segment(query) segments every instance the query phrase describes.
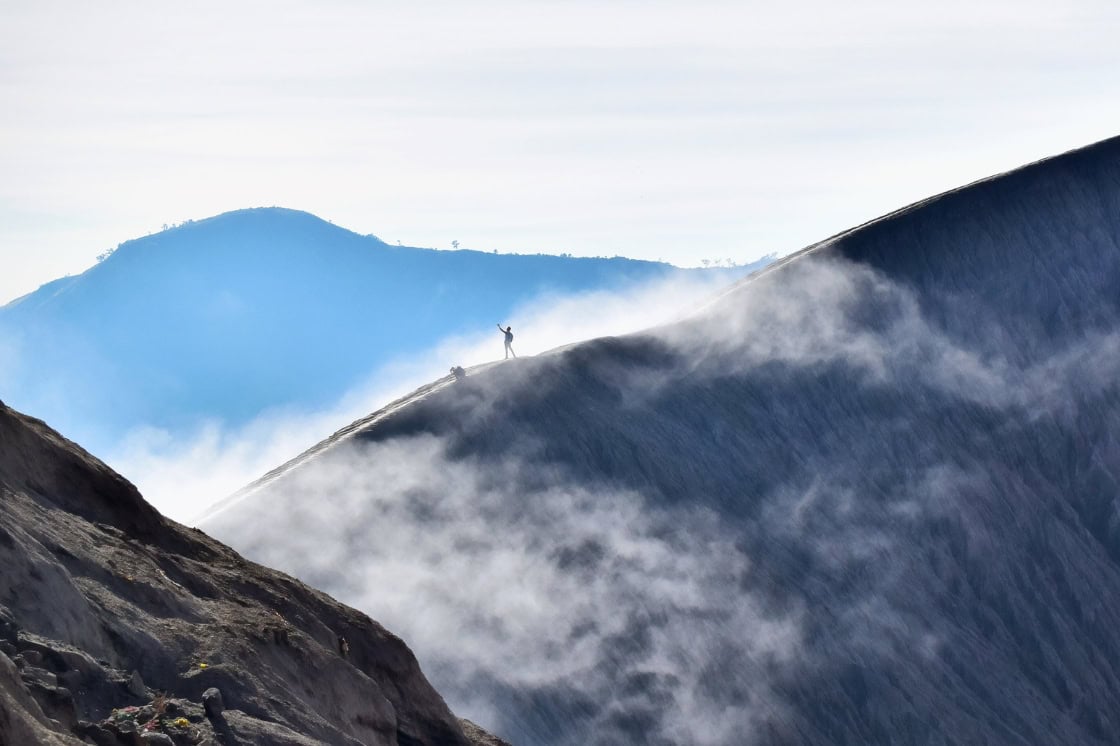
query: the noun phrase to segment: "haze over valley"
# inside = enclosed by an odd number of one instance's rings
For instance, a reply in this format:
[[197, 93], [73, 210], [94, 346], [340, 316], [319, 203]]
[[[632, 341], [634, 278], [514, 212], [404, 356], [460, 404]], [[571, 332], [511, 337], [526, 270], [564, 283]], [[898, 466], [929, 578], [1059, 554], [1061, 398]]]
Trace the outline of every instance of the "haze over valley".
[[292, 209], [264, 208], [227, 213], [122, 244], [95, 267], [79, 275], [59, 279], [0, 308], [0, 380], [6, 401], [53, 423], [133, 479], [161, 509], [183, 520], [354, 418], [455, 366], [490, 362], [503, 351], [496, 323], [515, 326], [515, 350], [524, 355], [603, 334], [627, 332], [684, 314], [722, 286], [769, 262], [768, 258], [749, 266], [683, 270], [661, 263], [614, 258], [497, 254], [475, 251], [439, 251], [393, 246]]

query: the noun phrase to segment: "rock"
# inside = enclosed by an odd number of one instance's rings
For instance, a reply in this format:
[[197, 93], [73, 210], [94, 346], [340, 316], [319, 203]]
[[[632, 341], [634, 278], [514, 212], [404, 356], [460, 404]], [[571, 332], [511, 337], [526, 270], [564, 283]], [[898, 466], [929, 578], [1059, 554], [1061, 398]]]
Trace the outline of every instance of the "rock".
[[[138, 707], [128, 712], [143, 724], [156, 687], [177, 695], [191, 728], [166, 728], [180, 746], [209, 737], [220, 744], [398, 744], [396, 711], [418, 745], [467, 746], [450, 724], [451, 715], [426, 680], [405, 644], [363, 615], [285, 575], [248, 562], [225, 546], [159, 516], [122, 477], [44, 424], [0, 406], [0, 604], [0, 638], [15, 646], [16, 655], [0, 655], [0, 746], [91, 743], [141, 746], [139, 731], [120, 735], [108, 719], [113, 708]], [[53, 736], [52, 722], [76, 724], [78, 716], [97, 720], [84, 735]], [[331, 629], [344, 633], [352, 646], [352, 666], [340, 662]], [[40, 673], [30, 673], [43, 684], [34, 693], [20, 677], [21, 670], [46, 669], [71, 696]], [[278, 646], [259, 649], [253, 641], [263, 627], [279, 627]], [[220, 687], [221, 697], [203, 706], [201, 693], [209, 687]], [[34, 665], [18, 651], [37, 649], [43, 665]], [[148, 578], [146, 582], [128, 582], [127, 576]], [[18, 602], [18, 616], [4, 605]], [[225, 664], [199, 666], [203, 660]], [[273, 612], [283, 609], [284, 622]]]
[[146, 698], [147, 692], [144, 682], [138, 671], [134, 670], [127, 684], [127, 689], [130, 693], [139, 698]]
[[17, 650], [13, 644], [7, 641], [0, 641], [0, 652], [3, 652], [8, 658], [14, 658], [17, 653]]
[[0, 606], [0, 638], [13, 642], [17, 641], [20, 627], [16, 622], [9, 609], [5, 606]]
[[78, 735], [88, 739], [93, 742], [96, 746], [119, 746], [119, 742], [117, 736], [110, 731], [96, 724], [85, 721], [79, 721], [74, 728], [74, 732]]
[[67, 730], [75, 726], [79, 719], [76, 705], [72, 693], [67, 688], [54, 685], [46, 682], [54, 679], [54, 675], [40, 669], [29, 669], [30, 671], [45, 675], [43, 678], [29, 680], [25, 672], [23, 676], [28, 691], [39, 705], [45, 715], [52, 720], [57, 720]]
[[67, 668], [77, 671], [81, 674], [84, 680], [104, 680], [107, 676], [103, 665], [88, 655], [80, 651], [62, 648], [54, 651]]
[[175, 746], [175, 743], [171, 737], [166, 734], [159, 732], [147, 732], [141, 735], [141, 742], [146, 745], [167, 746]]
[[117, 746], [142, 746], [141, 735], [141, 730], [139, 724], [129, 721], [114, 724], [111, 729], [115, 731], [117, 739]]
[[465, 735], [473, 746], [511, 746], [507, 742], [492, 735], [476, 724], [469, 720], [465, 719], [460, 719], [459, 721]]
[[40, 651], [33, 649], [26, 649], [20, 652], [25, 662], [32, 666], [41, 666], [43, 661], [43, 657]]
[[121, 742], [117, 736], [110, 731], [96, 726], [86, 733], [85, 736], [93, 741], [96, 746], [121, 746]]
[[21, 678], [25, 683], [30, 684], [35, 683], [47, 688], [55, 688], [58, 684], [57, 676], [54, 674], [41, 668], [28, 666], [23, 669], [20, 674]]
[[63, 686], [75, 692], [85, 679], [84, 675], [79, 671], [74, 669], [57, 674], [57, 679], [60, 686]]
[[224, 704], [220, 690], [212, 686], [203, 692], [202, 699], [207, 717], [213, 719], [220, 718], [224, 710]]

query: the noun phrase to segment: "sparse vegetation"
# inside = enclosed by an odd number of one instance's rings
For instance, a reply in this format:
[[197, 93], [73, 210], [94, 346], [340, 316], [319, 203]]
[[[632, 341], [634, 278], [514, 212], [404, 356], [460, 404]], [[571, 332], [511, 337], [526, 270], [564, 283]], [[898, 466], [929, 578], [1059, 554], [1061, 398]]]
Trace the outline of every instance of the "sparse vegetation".
[[117, 246], [109, 249], [96, 256], [97, 263], [101, 263], [118, 250], [123, 244], [118, 244]]

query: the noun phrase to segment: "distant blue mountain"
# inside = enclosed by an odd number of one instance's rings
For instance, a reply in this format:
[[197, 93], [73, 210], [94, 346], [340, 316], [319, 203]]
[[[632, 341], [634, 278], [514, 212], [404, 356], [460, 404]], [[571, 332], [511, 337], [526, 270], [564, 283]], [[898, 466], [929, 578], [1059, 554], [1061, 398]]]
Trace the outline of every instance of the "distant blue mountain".
[[741, 746], [1117, 745], [1120, 692], [1120, 137], [924, 200], [817, 244], [742, 283], [683, 322], [630, 335], [598, 339], [445, 382], [356, 423], [226, 503], [201, 527], [256, 561], [281, 568], [378, 618], [407, 639], [450, 706], [518, 746], [696, 745]]
[[[240, 425], [273, 406], [312, 408], [329, 404], [392, 358], [425, 349], [441, 338], [507, 321], [511, 310], [541, 294], [623, 288], [659, 278], [703, 270], [680, 270], [667, 264], [618, 258], [581, 258], [436, 250], [391, 246], [371, 236], [361, 236], [303, 212], [273, 207], [231, 212], [124, 243], [106, 259], [83, 274], [54, 281], [0, 309], [0, 344], [14, 349], [15, 364], [0, 373], [3, 400], [51, 422], [96, 451], [105, 448], [138, 424], [177, 430], [209, 418]], [[725, 271], [729, 281], [750, 271], [748, 267]]]

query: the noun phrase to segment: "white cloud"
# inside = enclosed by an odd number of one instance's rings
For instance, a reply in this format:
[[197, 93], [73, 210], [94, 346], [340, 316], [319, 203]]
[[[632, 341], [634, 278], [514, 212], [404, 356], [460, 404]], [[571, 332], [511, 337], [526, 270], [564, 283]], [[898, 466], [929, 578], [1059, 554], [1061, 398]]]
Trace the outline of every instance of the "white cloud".
[[[520, 472], [530, 466], [512, 459], [496, 465], [448, 458], [439, 439], [421, 436], [373, 446], [352, 445], [331, 451], [317, 471], [304, 472], [268, 497], [273, 520], [255, 520], [252, 530], [242, 526], [247, 516], [234, 510], [205, 525], [208, 531], [239, 538], [239, 548], [255, 559], [288, 571], [362, 609], [407, 638], [456, 710], [493, 723], [502, 721], [499, 704], [491, 698], [491, 681], [521, 691], [564, 689], [610, 701], [620, 684], [636, 677], [644, 682], [617, 711], [656, 710], [654, 732], [679, 739], [687, 722], [689, 743], [720, 744], [751, 729], [755, 718], [778, 707], [769, 694], [765, 667], [789, 659], [799, 636], [796, 615], [769, 619], [748, 597], [727, 593], [741, 583], [750, 563], [713, 515], [702, 511], [666, 516], [648, 510], [639, 495], [546, 480]], [[751, 695], [728, 707], [698, 693], [705, 671], [734, 649], [739, 688]], [[737, 636], [750, 629], [748, 645]]]
[[[914, 292], [867, 266], [816, 257], [787, 264], [779, 274], [767, 272], [721, 295], [689, 322], [653, 332], [692, 358], [691, 374], [723, 375], [774, 362], [809, 368], [838, 362], [860, 371], [871, 382], [892, 384], [919, 380], [957, 397], [998, 408], [1019, 407], [1029, 411], [1059, 412], [1067, 405], [1069, 391], [1096, 392], [1110, 383], [1120, 364], [1120, 334], [1105, 332], [1091, 333], [1029, 356], [1024, 352], [1027, 342], [1009, 337], [1007, 331], [992, 327], [982, 344], [958, 339], [926, 317]], [[955, 312], [966, 315], [972, 312], [965, 299], [957, 299]]]

